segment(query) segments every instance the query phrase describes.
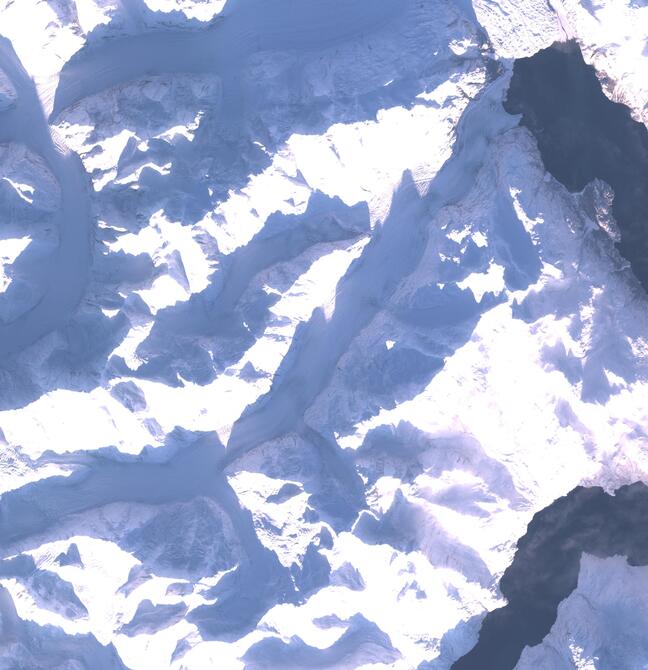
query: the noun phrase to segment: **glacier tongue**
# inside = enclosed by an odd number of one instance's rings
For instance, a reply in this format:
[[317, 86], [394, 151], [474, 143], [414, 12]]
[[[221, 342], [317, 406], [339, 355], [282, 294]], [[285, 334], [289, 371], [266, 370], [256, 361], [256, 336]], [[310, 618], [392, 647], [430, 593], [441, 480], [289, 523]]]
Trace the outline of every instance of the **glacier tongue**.
[[[533, 515], [580, 484], [613, 489], [648, 477], [645, 436], [648, 346], [647, 300], [617, 249], [610, 188], [598, 180], [573, 195], [547, 173], [532, 135], [502, 108], [514, 60], [568, 38], [577, 40], [611, 98], [629, 105], [636, 119], [645, 121], [645, 8], [631, 2], [387, 0], [369, 2], [262, 0], [0, 0], [0, 513], [0, 669], [392, 668], [446, 670], [474, 645], [485, 613], [505, 604], [497, 585]], [[518, 667], [606, 667], [605, 654], [617, 654], [610, 626], [644, 590], [642, 567], [583, 556], [578, 588], [560, 606], [557, 621], [543, 645], [525, 650]], [[646, 659], [645, 647], [633, 631], [617, 667], [635, 667]]]

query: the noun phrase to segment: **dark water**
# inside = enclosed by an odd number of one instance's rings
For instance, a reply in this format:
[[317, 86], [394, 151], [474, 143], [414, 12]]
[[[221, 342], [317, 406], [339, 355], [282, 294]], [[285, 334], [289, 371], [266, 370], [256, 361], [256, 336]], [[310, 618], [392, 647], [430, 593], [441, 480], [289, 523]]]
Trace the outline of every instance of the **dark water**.
[[529, 58], [517, 59], [505, 106], [510, 114], [523, 114], [521, 123], [534, 134], [546, 169], [571, 192], [581, 191], [592, 179], [601, 178], [614, 189], [613, 213], [621, 232], [621, 239], [617, 246], [620, 252], [630, 263], [635, 275], [648, 291], [648, 132], [644, 125], [633, 120], [627, 107], [610, 101], [604, 94], [593, 68], [585, 64], [578, 46], [572, 43], [553, 46]]
[[539, 644], [549, 632], [556, 619], [558, 605], [576, 588], [581, 554], [586, 552], [600, 558], [623, 554], [633, 566], [648, 564], [648, 488], [642, 482], [620, 488], [613, 497], [598, 487], [588, 488], [579, 487], [535, 515], [525, 534], [520, 540], [512, 565], [506, 570], [500, 582], [501, 591], [508, 601], [507, 605], [488, 614], [484, 620], [476, 647], [452, 665], [452, 670], [513, 670], [524, 647]]
[[[648, 287], [648, 129], [633, 119], [625, 106], [611, 102], [604, 94], [593, 68], [585, 64], [579, 49], [575, 44], [560, 44], [516, 62], [504, 109], [513, 114], [522, 114], [521, 122], [535, 137], [546, 169], [571, 192], [580, 191], [595, 178], [604, 179], [614, 190], [613, 213], [622, 234], [617, 248], [628, 261], [644, 289]], [[600, 488], [578, 488], [534, 516], [525, 536], [519, 540], [514, 560], [501, 579], [500, 587], [509, 604], [486, 615], [476, 646], [452, 666], [452, 670], [512, 670], [525, 647], [540, 643], [556, 620], [558, 605], [576, 588], [582, 551], [603, 558], [617, 554], [626, 555], [631, 565], [648, 565], [648, 487], [638, 483], [620, 489], [615, 496], [609, 496]]]

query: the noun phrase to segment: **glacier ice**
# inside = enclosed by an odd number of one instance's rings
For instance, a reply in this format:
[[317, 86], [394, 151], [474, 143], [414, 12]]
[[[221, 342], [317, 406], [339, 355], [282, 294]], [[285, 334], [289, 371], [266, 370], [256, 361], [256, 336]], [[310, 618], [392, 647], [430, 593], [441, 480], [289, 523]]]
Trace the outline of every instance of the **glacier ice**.
[[[571, 192], [549, 173], [534, 135], [503, 107], [515, 64], [559, 42], [575, 41], [610, 101], [624, 103], [637, 123], [646, 121], [646, 6], [630, 0], [355, 0], [0, 0], [0, 669], [371, 668], [447, 670], [474, 646], [487, 614], [506, 605], [506, 588], [499, 586], [533, 517], [580, 486], [607, 496], [630, 483], [646, 481], [647, 299], [618, 246], [612, 186], [598, 179]], [[540, 645], [522, 649], [518, 667], [636, 668], [647, 661], [641, 635], [644, 572], [626, 554], [616, 557], [579, 556], [573, 592], [561, 601]], [[621, 650], [614, 632], [633, 613], [637, 617]]]

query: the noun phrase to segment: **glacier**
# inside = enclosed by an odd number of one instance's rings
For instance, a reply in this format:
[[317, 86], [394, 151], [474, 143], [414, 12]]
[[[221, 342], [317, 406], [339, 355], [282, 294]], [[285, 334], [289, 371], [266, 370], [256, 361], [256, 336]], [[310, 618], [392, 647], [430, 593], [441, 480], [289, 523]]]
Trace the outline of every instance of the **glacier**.
[[[546, 622], [507, 662], [511, 668], [635, 669], [648, 663], [645, 635], [646, 568], [641, 559], [644, 482], [648, 482], [648, 298], [641, 284], [642, 235], [630, 242], [615, 193], [629, 185], [595, 169], [582, 183], [561, 183], [527, 108], [509, 106], [518, 69], [550, 50], [581, 55], [595, 89], [642, 133], [648, 118], [648, 5], [634, 0], [0, 0], [0, 670], [172, 670], [305, 668], [435, 670], [465, 667], [504, 670], [503, 663], [481, 653], [491, 620], [517, 606], [511, 575], [519, 592], [562, 586], [547, 574], [556, 537], [542, 530], [547, 518], [569, 551], [569, 588], [561, 591]], [[630, 494], [638, 510], [616, 512]], [[499, 641], [510, 643], [516, 631], [506, 625]], [[570, 524], [590, 523], [584, 540]], [[533, 614], [522, 606], [519, 625], [530, 623]]]

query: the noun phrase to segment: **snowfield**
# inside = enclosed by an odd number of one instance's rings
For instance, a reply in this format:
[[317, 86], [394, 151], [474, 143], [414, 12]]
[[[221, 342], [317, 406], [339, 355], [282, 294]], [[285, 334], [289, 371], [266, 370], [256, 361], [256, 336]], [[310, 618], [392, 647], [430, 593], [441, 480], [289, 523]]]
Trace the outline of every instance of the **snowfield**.
[[[639, 122], [648, 119], [648, 7], [629, 0], [0, 0], [0, 670], [205, 670], [340, 669], [447, 670], [475, 645], [485, 614], [506, 604], [498, 584], [533, 516], [579, 485], [613, 490], [648, 477], [648, 298], [617, 249], [609, 186], [598, 180], [574, 195], [546, 173], [533, 136], [502, 108], [515, 61], [561, 41], [576, 39], [611, 99], [625, 103]], [[583, 553], [577, 587], [560, 605], [556, 622], [542, 644], [524, 649], [517, 668], [635, 669], [648, 664], [645, 634], [646, 568]]]

